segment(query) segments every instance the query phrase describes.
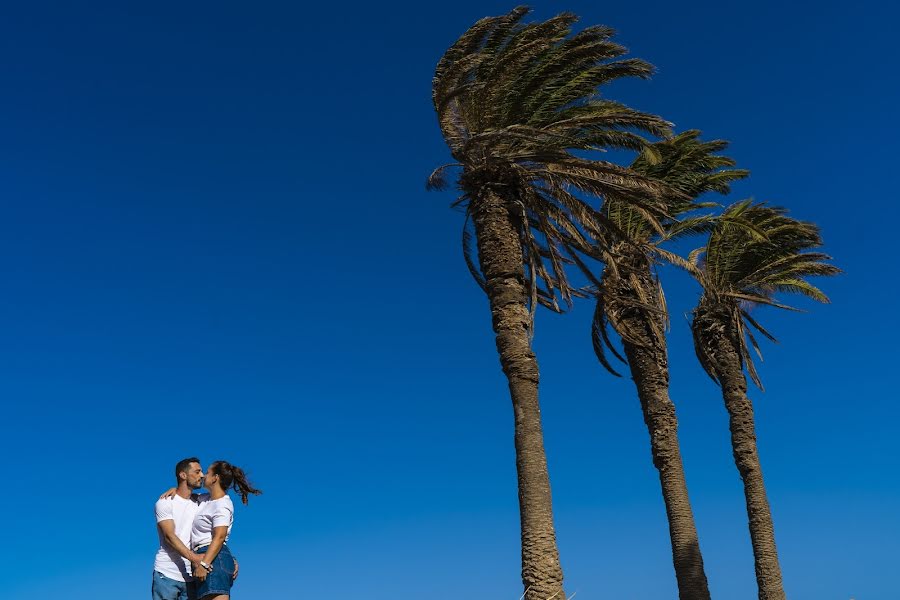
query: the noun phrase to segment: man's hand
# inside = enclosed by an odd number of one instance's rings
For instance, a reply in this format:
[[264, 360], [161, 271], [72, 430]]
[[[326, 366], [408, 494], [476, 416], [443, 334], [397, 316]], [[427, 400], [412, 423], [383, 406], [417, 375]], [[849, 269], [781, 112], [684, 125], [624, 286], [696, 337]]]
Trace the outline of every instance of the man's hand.
[[235, 566], [232, 578], [234, 582], [237, 578], [239, 569], [238, 562], [235, 558], [234, 560], [234, 566]]
[[174, 488], [170, 488], [159, 497], [159, 499], [165, 499], [174, 497], [176, 494], [177, 489], [173, 487]]
[[192, 561], [192, 569], [193, 577], [201, 582], [205, 580], [209, 572], [200, 564], [200, 560]]

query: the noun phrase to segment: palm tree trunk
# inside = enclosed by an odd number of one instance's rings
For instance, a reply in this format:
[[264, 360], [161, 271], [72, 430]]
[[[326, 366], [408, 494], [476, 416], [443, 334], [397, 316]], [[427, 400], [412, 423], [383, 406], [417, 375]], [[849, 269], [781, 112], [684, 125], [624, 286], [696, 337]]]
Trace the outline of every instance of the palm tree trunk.
[[[677, 419], [674, 406], [668, 394], [669, 375], [665, 348], [649, 345], [641, 346], [625, 341], [623, 345], [633, 379], [636, 385], [645, 422], [650, 434], [653, 462], [658, 471], [667, 515], [674, 565], [680, 600], [711, 600], [697, 533], [687, 488], [677, 433]], [[637, 320], [629, 326], [631, 331], [636, 331], [642, 324]]]
[[563, 579], [553, 522], [550, 482], [544, 448], [538, 394], [538, 365], [530, 343], [531, 320], [528, 308], [520, 238], [505, 200], [489, 190], [472, 207], [481, 270], [484, 276], [501, 366], [508, 380], [514, 412], [514, 431], [521, 526], [522, 558], [522, 577], [526, 600], [565, 600], [562, 583]]
[[760, 600], [786, 600], [775, 542], [773, 522], [765, 488], [757, 447], [752, 403], [747, 395], [747, 385], [737, 348], [725, 335], [718, 339], [718, 347], [713, 350], [720, 365], [718, 373], [725, 405], [729, 414], [731, 438], [734, 459], [743, 483]]

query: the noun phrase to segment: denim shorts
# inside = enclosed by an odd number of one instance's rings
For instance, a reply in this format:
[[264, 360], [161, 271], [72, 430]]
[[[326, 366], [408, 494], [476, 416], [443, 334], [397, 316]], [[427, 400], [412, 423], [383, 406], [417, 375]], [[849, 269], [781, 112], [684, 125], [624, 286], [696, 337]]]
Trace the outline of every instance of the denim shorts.
[[[232, 586], [235, 566], [234, 560], [227, 545], [223, 545], [211, 564], [212, 568], [212, 572], [208, 574], [205, 580], [201, 581], [195, 578], [196, 588], [196, 598], [201, 599], [210, 595], [230, 595], [230, 591]], [[199, 554], [203, 554], [207, 550], [208, 546], [204, 546], [195, 551]]]
[[195, 590], [195, 586], [194, 582], [184, 582], [175, 580], [167, 577], [154, 570], [151, 591], [153, 600], [196, 600]]

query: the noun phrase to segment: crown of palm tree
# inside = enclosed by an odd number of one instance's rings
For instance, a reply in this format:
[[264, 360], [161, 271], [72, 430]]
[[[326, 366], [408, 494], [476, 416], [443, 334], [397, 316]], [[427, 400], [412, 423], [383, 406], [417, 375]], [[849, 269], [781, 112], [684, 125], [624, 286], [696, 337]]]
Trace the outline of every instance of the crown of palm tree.
[[[663, 198], [673, 192], [657, 181], [610, 162], [586, 159], [575, 154], [612, 148], [643, 150], [652, 161], [653, 147], [642, 135], [663, 136], [670, 134], [670, 124], [657, 116], [637, 111], [599, 96], [598, 87], [622, 77], [650, 77], [653, 67], [639, 59], [620, 59], [626, 49], [610, 40], [613, 30], [602, 26], [589, 27], [572, 36], [571, 27], [578, 18], [567, 12], [543, 22], [521, 23], [530, 10], [520, 6], [506, 15], [481, 19], [449, 48], [437, 65], [433, 83], [433, 99], [441, 129], [456, 163], [438, 168], [428, 179], [429, 188], [444, 188], [446, 167], [463, 167], [457, 182], [463, 194], [455, 204], [465, 208], [468, 216], [488, 188], [506, 199], [520, 229], [533, 299], [557, 311], [556, 292], [569, 304], [574, 291], [565, 277], [564, 266], [577, 252], [589, 249], [589, 238], [603, 238], [607, 218], [581, 196], [623, 201], [654, 225], [665, 214]], [[471, 255], [471, 235], [464, 225], [463, 248], [469, 269], [483, 288], [483, 280]]]
[[[710, 345], [710, 336], [723, 334], [731, 337], [751, 378], [758, 387], [762, 386], [749, 352], [748, 342], [761, 358], [760, 350], [751, 330], [757, 331], [772, 341], [777, 340], [750, 315], [754, 305], [768, 305], [783, 309], [796, 310], [775, 300], [778, 293], [796, 293], [826, 304], [830, 300], [822, 291], [808, 281], [808, 277], [837, 275], [841, 270], [825, 262], [831, 259], [829, 255], [813, 250], [822, 246], [819, 228], [814, 223], [796, 220], [788, 216], [786, 209], [745, 200], [727, 208], [711, 232], [706, 246], [693, 251], [687, 261], [695, 267], [692, 271], [703, 287], [703, 293], [695, 317], [693, 329], [698, 357], [706, 372], [717, 382], [720, 369]], [[716, 321], [729, 324], [723, 333], [714, 325]], [[713, 319], [696, 317], [701, 313], [712, 315]]]
[[[662, 340], [667, 322], [667, 312], [663, 290], [653, 271], [653, 259], [658, 258], [683, 265], [683, 259], [659, 247], [659, 243], [690, 234], [708, 232], [717, 221], [710, 215], [679, 218], [692, 211], [717, 205], [698, 201], [699, 197], [706, 192], [729, 193], [731, 181], [747, 177], [750, 171], [733, 168], [736, 163], [731, 157], [715, 154], [728, 148], [725, 140], [700, 141], [700, 131], [688, 130], [671, 138], [654, 143], [650, 151], [644, 151], [632, 162], [631, 169], [649, 178], [663, 182], [675, 192], [664, 196], [666, 217], [654, 224], [626, 203], [613, 199], [606, 202], [603, 209], [613, 229], [616, 242], [603, 244], [600, 251], [606, 266], [603, 282], [598, 285], [598, 297], [592, 331], [592, 341], [599, 360], [608, 371], [618, 375], [606, 358], [605, 348], [625, 362], [610, 341], [607, 326], [611, 326], [619, 336], [636, 345], [642, 345], [641, 336], [626, 325], [625, 315], [638, 316], [643, 329], [650, 331], [657, 340]], [[604, 252], [602, 247], [612, 248]]]
[[710, 222], [708, 216], [678, 221], [680, 216], [698, 209], [713, 207], [717, 204], [699, 202], [698, 197], [707, 192], [716, 192], [724, 195], [730, 193], [730, 182], [749, 176], [749, 170], [732, 168], [736, 165], [734, 159], [717, 153], [725, 150], [729, 143], [724, 140], [700, 141], [701, 131], [689, 130], [670, 138], [656, 142], [647, 150], [642, 151], [631, 165], [631, 169], [649, 178], [663, 182], [676, 192], [665, 197], [665, 210], [669, 217], [662, 220], [663, 232], [658, 231], [639, 213], [625, 203], [615, 201], [607, 202], [604, 208], [612, 223], [623, 232], [628, 240], [645, 242], [657, 235], [667, 240], [688, 233], [695, 233], [697, 224]]

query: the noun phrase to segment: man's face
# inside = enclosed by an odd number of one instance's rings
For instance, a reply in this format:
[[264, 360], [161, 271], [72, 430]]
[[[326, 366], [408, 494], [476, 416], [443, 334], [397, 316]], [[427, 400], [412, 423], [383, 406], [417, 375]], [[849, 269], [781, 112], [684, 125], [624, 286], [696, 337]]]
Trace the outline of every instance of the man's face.
[[192, 462], [184, 472], [184, 473], [188, 487], [192, 489], [198, 489], [203, 487], [204, 474], [200, 464], [196, 462]]

